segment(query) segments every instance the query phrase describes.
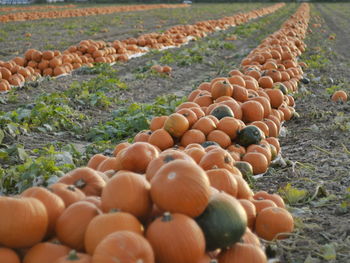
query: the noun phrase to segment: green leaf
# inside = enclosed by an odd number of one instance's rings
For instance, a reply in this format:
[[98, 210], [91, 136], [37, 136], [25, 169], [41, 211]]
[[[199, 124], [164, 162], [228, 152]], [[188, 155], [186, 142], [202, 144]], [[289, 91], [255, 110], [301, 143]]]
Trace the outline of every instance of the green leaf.
[[292, 186], [289, 182], [284, 188], [280, 188], [278, 191], [287, 201], [290, 204], [295, 204], [300, 202], [306, 199], [309, 194], [307, 190], [302, 189], [300, 190], [296, 188], [292, 187]]
[[336, 258], [336, 250], [334, 244], [330, 243], [332, 244], [327, 244], [321, 247], [320, 251], [322, 256], [324, 259], [329, 261], [331, 260], [335, 260]]
[[5, 135], [2, 129], [0, 129], [0, 144], [1, 144], [5, 136]]
[[21, 161], [24, 161], [29, 158], [28, 154], [26, 153], [24, 149], [19, 147], [18, 149], [17, 147], [18, 155], [18, 156]]

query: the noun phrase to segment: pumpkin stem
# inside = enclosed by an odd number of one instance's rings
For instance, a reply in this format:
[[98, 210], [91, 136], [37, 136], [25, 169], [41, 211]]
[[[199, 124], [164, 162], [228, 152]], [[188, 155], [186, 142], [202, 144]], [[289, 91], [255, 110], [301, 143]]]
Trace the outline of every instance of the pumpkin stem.
[[123, 211], [122, 210], [118, 208], [113, 208], [109, 210], [109, 213], [115, 213]]
[[174, 156], [168, 155], [166, 155], [164, 159], [164, 162], [167, 163], [175, 160], [176, 159], [172, 157]]
[[85, 180], [81, 178], [82, 179], [77, 180], [74, 185], [78, 188], [81, 189], [85, 187], [87, 185]]
[[79, 260], [79, 258], [77, 254], [76, 250], [71, 250], [68, 255], [68, 258], [66, 259], [71, 260]]
[[162, 220], [161, 218], [162, 222], [168, 222], [172, 220], [172, 217], [170, 212], [165, 212], [163, 215]]
[[76, 192], [74, 191], [76, 191], [76, 187], [75, 189], [74, 185], [68, 185], [67, 188], [68, 190]]

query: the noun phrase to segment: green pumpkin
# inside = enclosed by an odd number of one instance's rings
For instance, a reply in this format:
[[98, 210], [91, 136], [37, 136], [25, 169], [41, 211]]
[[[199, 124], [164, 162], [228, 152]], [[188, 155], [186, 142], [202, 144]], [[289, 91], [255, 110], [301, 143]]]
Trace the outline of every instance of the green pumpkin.
[[248, 125], [238, 132], [237, 141], [237, 143], [245, 147], [247, 147], [252, 144], [259, 144], [259, 142], [263, 139], [264, 135], [262, 131], [257, 127], [253, 125]]
[[278, 82], [279, 83], [275, 83], [273, 87], [275, 89], [280, 89], [283, 94], [286, 95], [288, 94], [288, 90], [286, 86], [282, 83]]
[[243, 177], [249, 184], [252, 180], [253, 172], [253, 168], [251, 164], [247, 162], [243, 161], [236, 161], [234, 164], [235, 167], [239, 169], [242, 174]]
[[206, 141], [202, 143], [201, 142], [201, 146], [205, 148], [206, 148], [213, 145], [218, 146], [220, 147], [221, 146], [217, 143], [213, 141]]
[[205, 211], [200, 216], [195, 219], [198, 224], [201, 228], [205, 236], [207, 251], [212, 251], [221, 248], [225, 248], [239, 241], [245, 232], [247, 225], [247, 216], [245, 211], [237, 199], [223, 192], [214, 194]]
[[212, 115], [216, 117], [219, 120], [225, 117], [234, 117], [234, 114], [230, 107], [229, 107], [226, 105], [222, 105], [215, 107], [210, 113], [210, 115]]

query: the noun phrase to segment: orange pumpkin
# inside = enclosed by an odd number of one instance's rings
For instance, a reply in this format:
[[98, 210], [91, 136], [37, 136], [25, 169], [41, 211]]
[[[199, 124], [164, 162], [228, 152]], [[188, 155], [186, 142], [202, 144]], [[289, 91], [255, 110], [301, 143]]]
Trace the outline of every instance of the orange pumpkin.
[[52, 192], [60, 197], [64, 202], [66, 207], [68, 207], [75, 202], [83, 200], [86, 197], [84, 193], [73, 185], [68, 185], [61, 183], [56, 183], [49, 186], [48, 189]]
[[152, 246], [155, 254], [156, 262], [161, 263], [191, 263], [196, 262], [204, 255], [205, 249], [205, 241], [203, 232], [194, 220], [187, 216], [182, 214], [173, 214], [167, 213], [162, 217], [157, 219], [149, 225], [146, 233], [146, 237]]
[[9, 248], [0, 247], [0, 257], [3, 262], [8, 263], [20, 263], [21, 261], [19, 257], [15, 251]]
[[219, 263], [243, 263], [241, 262], [248, 263], [267, 263], [267, 259], [265, 254], [261, 248], [260, 247], [249, 244], [240, 243], [236, 243], [236, 244], [227, 250], [219, 254], [218, 261], [219, 259]]
[[131, 172], [125, 171], [121, 171], [112, 177], [104, 188], [102, 192], [101, 200], [102, 204], [102, 208], [104, 212], [108, 212], [112, 209], [119, 209], [125, 212], [128, 212], [139, 218], [144, 218], [151, 212], [152, 206], [152, 202], [150, 196], [150, 185], [148, 181], [141, 175]]
[[154, 203], [162, 210], [177, 213], [182, 213], [192, 217], [195, 217], [199, 215], [203, 212], [209, 201], [210, 193], [210, 183], [203, 169], [192, 161], [179, 160], [175, 160], [161, 167], [151, 181], [151, 196]]
[[76, 250], [83, 251], [84, 247], [84, 236], [88, 225], [93, 218], [102, 212], [93, 204], [89, 202], [84, 201], [80, 201], [73, 204], [65, 210], [62, 214], [58, 219], [56, 223], [55, 231], [58, 239], [63, 243]]
[[18, 198], [10, 197], [0, 197], [0, 209], [2, 216], [0, 216], [0, 244], [10, 248], [26, 248], [35, 245], [43, 239], [47, 231], [48, 223], [48, 215], [45, 207], [43, 203], [37, 199], [29, 197]]
[[164, 125], [164, 129], [168, 132], [173, 136], [175, 137], [179, 137], [183, 135], [189, 128], [189, 123], [187, 118], [181, 114], [177, 113], [172, 113], [174, 114], [169, 115], [168, 119], [165, 121]]
[[136, 217], [128, 213], [122, 212], [110, 212], [110, 213], [98, 215], [92, 219], [87, 228], [85, 233], [84, 242], [85, 249], [88, 254], [93, 255], [96, 247], [105, 237], [114, 232], [121, 231], [125, 230], [134, 232], [140, 235], [144, 234], [143, 233], [143, 227]]
[[23, 261], [23, 263], [28, 263], [49, 262], [54, 262], [58, 259], [63, 256], [65, 256], [69, 253], [70, 249], [69, 247], [59, 244], [48, 242], [42, 242], [44, 243], [39, 243], [29, 249], [25, 255]]
[[105, 237], [99, 244], [96, 248], [94, 254], [92, 258], [92, 263], [127, 262], [155, 263], [154, 254], [152, 248], [149, 242], [143, 237], [135, 233], [128, 231], [119, 231], [111, 234]]

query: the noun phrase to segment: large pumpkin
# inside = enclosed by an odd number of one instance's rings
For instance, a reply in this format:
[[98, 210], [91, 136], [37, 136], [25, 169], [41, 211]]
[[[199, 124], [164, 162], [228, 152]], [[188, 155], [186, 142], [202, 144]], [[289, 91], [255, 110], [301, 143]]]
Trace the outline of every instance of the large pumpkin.
[[52, 236], [54, 234], [54, 230], [56, 222], [59, 216], [61, 215], [65, 208], [65, 205], [62, 199], [45, 188], [41, 187], [32, 187], [22, 192], [21, 196], [26, 197], [32, 197], [37, 199], [43, 203], [47, 211], [48, 215], [48, 221], [49, 219], [46, 237]]
[[175, 214], [165, 213], [163, 217], [157, 219], [151, 223], [146, 232], [146, 237], [152, 245], [156, 258], [156, 262], [161, 263], [192, 263], [196, 262], [204, 255], [205, 247], [205, 242], [203, 233], [194, 220], [189, 217], [182, 214]]
[[112, 209], [118, 209], [125, 212], [128, 212], [139, 218], [144, 218], [151, 212], [152, 208], [152, 203], [150, 195], [150, 185], [144, 176], [132, 172], [123, 171], [119, 172], [111, 178], [105, 188], [103, 189], [101, 199], [102, 204], [102, 208], [104, 212], [108, 212]]
[[81, 251], [84, 249], [84, 238], [87, 227], [90, 222], [93, 218], [102, 212], [93, 204], [89, 202], [85, 201], [80, 201], [73, 204], [65, 210], [62, 214], [58, 219], [56, 225], [56, 234], [59, 240], [63, 243], [74, 249]]
[[88, 167], [82, 167], [73, 170], [61, 178], [60, 178], [58, 182], [70, 185], [73, 185], [82, 191], [88, 196], [93, 195], [99, 196], [101, 194], [102, 190], [102, 189], [106, 184], [102, 177], [94, 170]]
[[203, 231], [206, 239], [206, 247], [209, 252], [219, 248], [224, 248], [238, 242], [245, 232], [247, 225], [247, 216], [245, 211], [237, 199], [223, 192], [220, 192], [213, 195], [206, 209], [200, 216], [196, 218], [196, 221]]
[[119, 231], [111, 234], [104, 238], [96, 248], [92, 259], [92, 263], [99, 263], [126, 262], [155, 263], [154, 254], [151, 246], [147, 240], [143, 237], [133, 232], [127, 231]]
[[41, 241], [44, 237], [46, 233], [48, 225], [48, 215], [45, 207], [42, 202], [34, 198], [26, 198], [0, 197], [0, 209], [1, 213], [0, 220], [0, 245], [2, 245], [11, 248], [24, 248], [32, 246]]
[[134, 232], [140, 235], [144, 234], [143, 233], [143, 227], [136, 217], [128, 213], [120, 212], [110, 212], [112, 213], [103, 214], [96, 216], [89, 224], [85, 233], [85, 239], [84, 241], [86, 252], [92, 255], [97, 245], [108, 235], [114, 232], [121, 231], [125, 230]]
[[161, 169], [160, 168], [151, 181], [151, 197], [155, 204], [163, 211], [169, 211], [173, 213], [182, 213], [191, 217], [195, 217], [201, 214], [207, 206], [210, 195], [210, 184], [205, 172], [203, 169], [193, 162], [182, 160], [176, 160], [164, 165]]

